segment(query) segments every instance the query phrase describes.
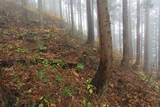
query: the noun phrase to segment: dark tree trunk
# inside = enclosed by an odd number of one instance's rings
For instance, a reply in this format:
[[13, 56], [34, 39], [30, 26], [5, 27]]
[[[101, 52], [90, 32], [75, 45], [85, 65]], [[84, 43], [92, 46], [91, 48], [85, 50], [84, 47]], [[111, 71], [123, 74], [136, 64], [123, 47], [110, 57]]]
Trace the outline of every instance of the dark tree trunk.
[[100, 42], [100, 59], [99, 68], [92, 81], [92, 83], [96, 88], [96, 93], [98, 94], [102, 94], [105, 88], [107, 88], [109, 83], [109, 79], [111, 78], [112, 68], [112, 40], [111, 33], [110, 18], [108, 8], [108, 1], [106, 0], [97, 0], [98, 13], [99, 19], [98, 17], [99, 21], [99, 26]]

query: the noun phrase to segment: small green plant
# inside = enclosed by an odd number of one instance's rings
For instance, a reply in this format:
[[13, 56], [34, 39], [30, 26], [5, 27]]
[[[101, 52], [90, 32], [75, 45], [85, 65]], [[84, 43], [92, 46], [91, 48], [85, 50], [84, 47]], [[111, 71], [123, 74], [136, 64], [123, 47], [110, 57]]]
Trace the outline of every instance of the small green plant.
[[49, 60], [47, 59], [43, 59], [42, 64], [47, 65], [49, 65]]
[[91, 83], [91, 80], [93, 79], [88, 79], [87, 81], [86, 88], [89, 94], [93, 94], [94, 90], [93, 92], [94, 87]]
[[75, 69], [77, 70], [81, 70], [84, 69], [85, 65], [84, 67], [84, 64], [80, 63], [78, 64], [77, 65]]
[[29, 50], [27, 49], [22, 48], [18, 48], [16, 51], [16, 52], [21, 53], [29, 53]]
[[43, 104], [39, 104], [38, 107], [44, 107], [44, 105]]
[[45, 98], [42, 100], [46, 103], [49, 103], [49, 99]]
[[87, 84], [86, 87], [89, 94], [93, 94], [93, 90], [94, 86], [91, 84]]
[[20, 101], [19, 97], [16, 97], [16, 102], [18, 103]]
[[25, 60], [21, 59], [16, 59], [16, 62], [20, 64], [25, 64]]
[[68, 107], [72, 107], [71, 103], [70, 105], [69, 103]]
[[35, 58], [36, 63], [41, 63], [42, 65], [42, 62], [46, 59], [44, 58], [40, 58], [42, 57], [38, 58]]
[[44, 74], [46, 70], [43, 68], [41, 69], [39, 69], [38, 72], [38, 77], [39, 79], [43, 79], [44, 78]]
[[9, 35], [9, 32], [5, 31], [1, 33], [4, 35]]
[[67, 64], [64, 60], [58, 59], [53, 59], [55, 60], [50, 60], [50, 65], [52, 66], [56, 66], [54, 65], [58, 66], [65, 67], [67, 66]]
[[40, 52], [46, 52], [48, 48], [45, 46], [40, 46], [40, 48], [39, 46], [37, 50]]
[[71, 97], [72, 95], [72, 90], [70, 89], [66, 89], [63, 94], [64, 96]]
[[94, 51], [98, 50], [96, 48], [92, 48], [93, 52]]
[[84, 106], [91, 107], [92, 107], [92, 103], [85, 98], [84, 98], [82, 102]]
[[87, 105], [87, 107], [92, 107], [92, 103], [90, 102], [88, 102]]
[[64, 63], [64, 61], [60, 59], [55, 59], [51, 61], [53, 64], [59, 64]]
[[31, 107], [35, 107], [35, 104], [31, 104]]
[[58, 75], [55, 80], [57, 83], [62, 83], [63, 82], [63, 78], [59, 77]]
[[31, 89], [27, 90], [27, 93], [32, 93], [32, 91], [34, 90]]
[[109, 105], [107, 104], [102, 104], [101, 107], [109, 107]]

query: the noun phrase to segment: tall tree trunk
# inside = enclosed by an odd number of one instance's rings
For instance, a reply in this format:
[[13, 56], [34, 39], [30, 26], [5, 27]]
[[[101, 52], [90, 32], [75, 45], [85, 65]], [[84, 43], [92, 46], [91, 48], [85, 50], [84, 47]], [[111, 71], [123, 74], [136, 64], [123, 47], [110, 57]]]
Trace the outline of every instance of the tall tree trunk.
[[129, 55], [129, 38], [128, 35], [129, 37], [128, 33], [129, 35], [128, 30], [129, 30], [128, 27], [128, 0], [123, 0], [123, 58], [121, 64], [124, 65], [128, 65], [129, 63], [129, 58], [130, 60]]
[[42, 0], [38, 0], [38, 8], [39, 18], [39, 22], [40, 22], [42, 29], [43, 27], [43, 21], [42, 8]]
[[137, 45], [136, 52], [136, 60], [135, 65], [137, 65], [135, 66], [140, 65], [140, 47], [141, 49], [140, 44], [141, 39], [140, 36], [140, 0], [137, 0], [137, 42], [136, 47]]
[[132, 28], [132, 24], [133, 26], [132, 21], [131, 17], [132, 19], [131, 12], [132, 14], [131, 9], [131, 0], [127, 1], [129, 2], [128, 5], [128, 11], [129, 9], [128, 14], [128, 28], [129, 26], [128, 33], [128, 37], [129, 45], [128, 43], [129, 47], [129, 58], [132, 59], [134, 55], [133, 54], [133, 42], [132, 37], [133, 39]]
[[83, 34], [82, 27], [82, 0], [79, 0], [79, 27], [81, 35]]
[[59, 0], [59, 6], [60, 18], [64, 17], [62, 15], [62, 0]]
[[119, 21], [119, 52], [122, 53], [122, 39], [121, 26], [121, 18]]
[[[160, 19], [159, 21], [159, 28], [158, 41], [158, 71], [160, 71]], [[160, 6], [159, 8], [159, 19], [160, 17]]]
[[93, 77], [92, 83], [96, 88], [96, 93], [101, 94], [103, 93], [104, 89], [108, 87], [109, 81], [109, 80], [111, 77], [112, 69], [111, 71], [112, 67], [112, 40], [111, 33], [110, 18], [108, 8], [108, 1], [106, 0], [97, 0], [98, 14], [99, 23], [99, 27], [100, 41], [99, 39], [100, 45], [100, 60], [99, 67], [97, 73], [96, 72], [94, 79]]
[[94, 31], [93, 18], [95, 16], [92, 15], [91, 6], [91, 0], [86, 0], [87, 2], [86, 1], [87, 7], [87, 15], [88, 29], [88, 35], [87, 44], [94, 45]]
[[72, 27], [71, 25], [72, 29], [71, 27], [72, 32], [71, 30], [72, 34], [74, 33], [74, 24], [75, 26], [74, 21], [74, 15], [73, 10], [74, 12], [73, 5], [73, 0], [70, 0], [71, 12], [71, 21]]
[[[122, 14], [121, 16], [122, 8], [120, 8], [119, 15], [120, 16], [119, 21], [119, 46], [120, 50], [119, 48], [121, 54], [122, 52], [123, 54], [123, 51], [122, 46], [123, 48], [122, 43], [122, 16], [121, 18]], [[120, 7], [122, 7], [122, 1], [120, 4]]]
[[145, 18], [145, 38], [143, 39], [145, 39], [144, 43], [145, 41], [144, 46], [144, 71], [147, 72], [149, 71], [149, 49], [148, 51], [149, 47], [149, 43], [148, 45], [149, 41], [148, 38], [149, 40], [149, 0], [146, 0], [146, 5]]

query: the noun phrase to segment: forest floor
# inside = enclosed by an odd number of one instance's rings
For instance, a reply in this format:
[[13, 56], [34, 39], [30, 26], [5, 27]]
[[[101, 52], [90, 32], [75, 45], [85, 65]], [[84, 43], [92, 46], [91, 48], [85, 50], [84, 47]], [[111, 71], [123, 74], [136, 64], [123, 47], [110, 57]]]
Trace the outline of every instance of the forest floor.
[[75, 35], [71, 35], [65, 28], [60, 28], [59, 23], [57, 19], [53, 19], [55, 26], [46, 28], [40, 28], [38, 22], [32, 22], [22, 23], [22, 21], [18, 20], [21, 14], [22, 8], [18, 6], [11, 3], [4, 3], [0, 2], [0, 71], [3, 73], [1, 83], [10, 89], [12, 93], [16, 96], [16, 100], [15, 105], [17, 107], [160, 107], [160, 98], [159, 94], [160, 90], [160, 85], [157, 80], [154, 80], [140, 71], [134, 71], [131, 69], [123, 69], [119, 67], [119, 63], [121, 58], [121, 54], [114, 54], [114, 59], [113, 72], [111, 80], [109, 87], [104, 94], [100, 97], [93, 93], [93, 87], [90, 82], [94, 75], [97, 69], [98, 65], [98, 53], [96, 49], [89, 46], [85, 46], [83, 39], [79, 36]]

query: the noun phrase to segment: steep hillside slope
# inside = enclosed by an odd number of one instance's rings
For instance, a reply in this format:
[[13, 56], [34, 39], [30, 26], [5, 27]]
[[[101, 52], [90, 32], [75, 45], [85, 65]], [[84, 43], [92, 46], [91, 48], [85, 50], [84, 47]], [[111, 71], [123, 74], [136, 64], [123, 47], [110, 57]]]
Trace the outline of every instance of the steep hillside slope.
[[[0, 3], [0, 70], [3, 75], [1, 82], [4, 86], [9, 88], [11, 92], [16, 98], [15, 106], [18, 107], [62, 107], [119, 107], [159, 107], [160, 105], [159, 96], [156, 89], [145, 82], [141, 76], [131, 70], [123, 70], [117, 66], [117, 61], [115, 61], [112, 77], [109, 87], [101, 98], [93, 93], [93, 87], [90, 83], [91, 79], [95, 73], [97, 69], [98, 65], [98, 53], [95, 48], [83, 45], [84, 41], [78, 36], [74, 35], [70, 35], [67, 30], [59, 27], [56, 23], [62, 23], [55, 20], [50, 20], [54, 22], [55, 26], [41, 29], [38, 22], [28, 22], [24, 24], [20, 20], [16, 20], [18, 15], [21, 19], [21, 12], [22, 8], [12, 3]], [[17, 12], [11, 15], [13, 9]]]

